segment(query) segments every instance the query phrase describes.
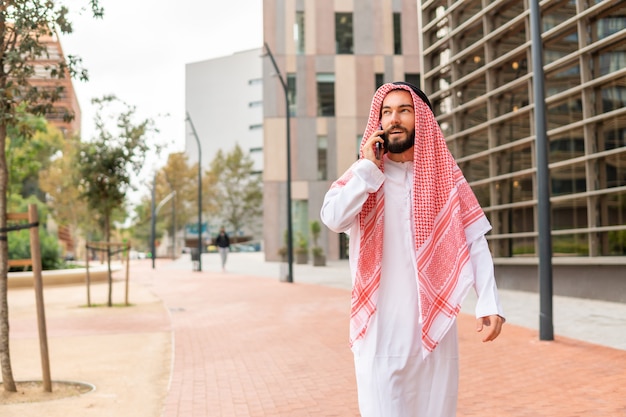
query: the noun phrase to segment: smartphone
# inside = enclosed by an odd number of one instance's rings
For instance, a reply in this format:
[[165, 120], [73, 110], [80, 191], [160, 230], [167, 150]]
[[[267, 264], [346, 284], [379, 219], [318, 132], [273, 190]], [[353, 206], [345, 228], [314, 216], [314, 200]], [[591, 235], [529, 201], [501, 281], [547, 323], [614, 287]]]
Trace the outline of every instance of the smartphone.
[[[383, 139], [383, 143], [381, 144], [380, 142], [376, 142], [375, 147], [375, 155], [376, 159], [380, 160], [381, 158], [381, 151], [385, 148], [387, 141], [386, 133], [385, 135], [384, 133], [379, 136]], [[383, 130], [382, 125], [379, 125], [379, 130]]]

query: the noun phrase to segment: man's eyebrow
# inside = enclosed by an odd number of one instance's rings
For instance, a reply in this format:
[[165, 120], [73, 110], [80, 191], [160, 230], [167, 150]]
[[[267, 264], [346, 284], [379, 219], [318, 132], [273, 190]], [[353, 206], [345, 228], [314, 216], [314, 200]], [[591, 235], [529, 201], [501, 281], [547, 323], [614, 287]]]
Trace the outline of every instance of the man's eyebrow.
[[[400, 108], [407, 107], [413, 108], [413, 104], [402, 104], [398, 106], [396, 106]], [[383, 105], [382, 108], [383, 109], [387, 108], [391, 108], [391, 106], [387, 105]]]

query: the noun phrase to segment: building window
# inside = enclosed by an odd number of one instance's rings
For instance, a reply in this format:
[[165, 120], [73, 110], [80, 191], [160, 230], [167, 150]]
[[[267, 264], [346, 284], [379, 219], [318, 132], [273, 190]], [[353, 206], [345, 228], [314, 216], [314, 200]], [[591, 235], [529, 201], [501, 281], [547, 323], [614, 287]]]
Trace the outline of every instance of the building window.
[[249, 102], [248, 106], [251, 108], [260, 107], [262, 106], [263, 102], [261, 101], [251, 101], [253, 102]]
[[328, 164], [327, 163], [328, 139], [327, 136], [318, 136], [317, 141], [317, 169], [318, 173], [317, 178], [319, 180], [328, 180], [327, 168]]
[[287, 91], [289, 106], [289, 112], [290, 116], [296, 116], [297, 103], [296, 98], [297, 98], [296, 91], [296, 73], [287, 73]]
[[317, 73], [317, 97], [318, 107], [317, 116], [335, 116], [335, 92], [334, 94], [335, 76], [331, 73]]
[[248, 85], [262, 85], [262, 78], [256, 78], [248, 80]]
[[335, 30], [336, 52], [338, 54], [353, 54], [353, 45], [354, 41], [353, 34], [353, 18], [352, 13], [335, 13]]
[[249, 130], [258, 130], [263, 128], [263, 124], [251, 124], [253, 125], [249, 125]]
[[421, 82], [420, 78], [420, 74], [416, 73], [406, 73], [405, 76], [405, 81], [415, 86], [420, 87], [420, 82]]
[[394, 50], [394, 55], [402, 55], [402, 42], [401, 17], [401, 13], [393, 13], [393, 28]]
[[305, 54], [305, 19], [303, 11], [296, 11], [296, 19], [294, 25], [294, 34], [293, 32], [295, 42], [296, 50], [296, 54]]
[[375, 76], [375, 89], [377, 89], [384, 84], [384, 74], [380, 73], [376, 73]]

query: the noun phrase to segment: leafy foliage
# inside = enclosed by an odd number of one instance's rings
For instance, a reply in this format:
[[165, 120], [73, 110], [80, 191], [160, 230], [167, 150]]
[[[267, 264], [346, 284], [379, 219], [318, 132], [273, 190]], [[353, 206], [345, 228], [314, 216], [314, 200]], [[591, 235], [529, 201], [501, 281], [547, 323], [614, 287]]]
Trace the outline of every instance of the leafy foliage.
[[[63, 92], [61, 87], [43, 88], [32, 82], [35, 74], [39, 77], [58, 79], [70, 76], [86, 80], [87, 72], [80, 68], [80, 58], [69, 56], [66, 61], [63, 57], [55, 58], [51, 57], [48, 50], [47, 41], [58, 33], [72, 33], [72, 27], [67, 18], [69, 9], [60, 2], [45, 0], [1, 0], [0, 5], [0, 228], [6, 227], [8, 172], [6, 153], [6, 140], [8, 128], [19, 126], [18, 117], [21, 108], [25, 114], [43, 115], [51, 109], [54, 102], [60, 98]], [[8, 392], [17, 392], [10, 363], [7, 288], [7, 273], [8, 245], [6, 240], [0, 240], [0, 362], [4, 389]], [[101, 17], [103, 12], [97, 0], [88, 1], [94, 16]]]
[[213, 177], [215, 200], [219, 205], [218, 216], [226, 223], [231, 225], [234, 231], [241, 231], [245, 225], [253, 227], [262, 214], [262, 191], [261, 178], [253, 172], [253, 162], [249, 155], [245, 154], [237, 144], [234, 149], [226, 155], [220, 150], [212, 162], [209, 175]]

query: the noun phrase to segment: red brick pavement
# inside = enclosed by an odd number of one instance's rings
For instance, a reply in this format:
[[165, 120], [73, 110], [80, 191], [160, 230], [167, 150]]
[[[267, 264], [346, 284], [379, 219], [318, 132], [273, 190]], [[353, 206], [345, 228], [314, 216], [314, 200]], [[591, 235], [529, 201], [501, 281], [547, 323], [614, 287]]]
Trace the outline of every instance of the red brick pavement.
[[[173, 372], [163, 417], [254, 416], [358, 416], [352, 356], [347, 346], [349, 291], [315, 285], [281, 283], [275, 279], [160, 269], [149, 274], [155, 290], [170, 310], [175, 342]], [[499, 340], [484, 344], [474, 330], [474, 318], [462, 314], [459, 319], [461, 372], [458, 417], [587, 416], [626, 417], [626, 352], [562, 338], [552, 342], [540, 342], [536, 331], [506, 324]]]

